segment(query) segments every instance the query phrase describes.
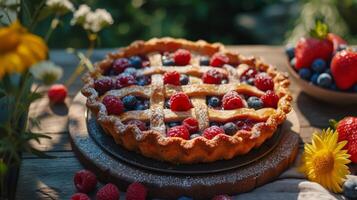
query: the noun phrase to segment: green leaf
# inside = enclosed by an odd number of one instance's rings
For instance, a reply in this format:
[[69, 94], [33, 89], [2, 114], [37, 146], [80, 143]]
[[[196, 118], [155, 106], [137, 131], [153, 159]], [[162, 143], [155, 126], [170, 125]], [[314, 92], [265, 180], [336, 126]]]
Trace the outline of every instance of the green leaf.
[[310, 35], [315, 38], [321, 39], [325, 39], [326, 38], [329, 31], [328, 25], [319, 20], [317, 20], [315, 24], [315, 28], [311, 30], [310, 31]]
[[337, 121], [334, 119], [330, 119], [329, 122], [330, 127], [335, 130], [336, 130], [337, 124], [338, 126], [338, 121]]
[[5, 173], [6, 175], [6, 173], [8, 169], [6, 163], [3, 162], [3, 160], [0, 160], [0, 176], [3, 176]]

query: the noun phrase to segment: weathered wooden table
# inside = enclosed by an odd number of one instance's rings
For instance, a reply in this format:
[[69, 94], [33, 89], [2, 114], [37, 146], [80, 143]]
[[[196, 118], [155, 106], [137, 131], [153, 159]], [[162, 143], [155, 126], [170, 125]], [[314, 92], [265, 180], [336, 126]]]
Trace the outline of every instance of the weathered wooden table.
[[[68, 111], [72, 99], [78, 92], [82, 85], [79, 78], [69, 89], [69, 96], [66, 100], [66, 104], [58, 106], [50, 106], [48, 98], [46, 96], [34, 103], [31, 107], [29, 115], [33, 117], [38, 117], [41, 121], [41, 128], [33, 127], [29, 127], [35, 132], [47, 134], [53, 138], [50, 140], [41, 140], [41, 144], [33, 143], [34, 146], [52, 156], [56, 156], [56, 159], [42, 159], [26, 153], [23, 156], [17, 188], [16, 195], [16, 199], [69, 199], [71, 195], [75, 193], [75, 189], [73, 185], [73, 176], [75, 172], [83, 168], [72, 151], [69, 139], [68, 128]], [[309, 142], [313, 131], [328, 126], [328, 120], [332, 118], [339, 119], [346, 115], [357, 115], [357, 106], [337, 106], [317, 101], [303, 93], [299, 87], [292, 81], [290, 88], [294, 99], [294, 108], [299, 117], [301, 128], [301, 148], [304, 142]], [[280, 71], [287, 71], [288, 64], [283, 47], [277, 46], [230, 46], [229, 49], [239, 52], [244, 55], [249, 55], [260, 56], [268, 63], [275, 65]], [[73, 72], [79, 60], [74, 55], [68, 54], [63, 50], [52, 50], [49, 57], [56, 63], [64, 68], [64, 76], [61, 81], [62, 82], [68, 78]], [[102, 59], [106, 53], [114, 50], [95, 50], [93, 57], [93, 61]]]

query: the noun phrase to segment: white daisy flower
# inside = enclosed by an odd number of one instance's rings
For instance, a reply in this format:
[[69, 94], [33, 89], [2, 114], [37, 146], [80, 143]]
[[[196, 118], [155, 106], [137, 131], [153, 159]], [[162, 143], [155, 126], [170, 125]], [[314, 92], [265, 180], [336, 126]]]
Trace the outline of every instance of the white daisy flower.
[[43, 61], [36, 64], [32, 67], [31, 66], [30, 71], [36, 79], [41, 81], [46, 85], [50, 85], [52, 84], [61, 78], [63, 74], [63, 69], [59, 66], [50, 61]]
[[112, 24], [113, 24], [113, 19], [110, 13], [108, 12], [104, 9], [96, 9], [95, 11], [91, 11], [89, 7], [86, 5], [81, 5], [78, 10], [74, 13], [74, 16], [71, 22], [72, 25], [76, 24], [80, 25], [85, 29], [90, 31], [96, 33], [103, 29], [103, 28]]
[[60, 15], [63, 15], [67, 13], [67, 12], [74, 11], [74, 7], [72, 3], [68, 0], [47, 0], [46, 2], [46, 6], [52, 10], [56, 13]]
[[75, 11], [73, 17], [72, 21], [71, 19], [71, 24], [74, 25], [83, 25], [85, 23], [87, 15], [92, 12], [91, 11], [91, 10], [89, 6], [85, 4], [83, 4], [79, 6], [78, 10]]

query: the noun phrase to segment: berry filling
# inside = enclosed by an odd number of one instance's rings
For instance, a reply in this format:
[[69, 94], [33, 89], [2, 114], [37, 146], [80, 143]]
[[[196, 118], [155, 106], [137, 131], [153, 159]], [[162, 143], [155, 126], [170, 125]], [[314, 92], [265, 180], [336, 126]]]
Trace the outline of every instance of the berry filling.
[[169, 129], [167, 133], [167, 136], [172, 137], [179, 137], [186, 140], [190, 139], [190, 134], [188, 130], [185, 126], [181, 125], [177, 126], [176, 126]]
[[117, 77], [117, 78], [115, 82], [115, 86], [117, 89], [121, 89], [121, 88], [136, 84], [136, 79], [134, 78], [135, 77], [129, 74], [123, 73], [121, 74]]
[[255, 76], [255, 78], [254, 83], [257, 88], [263, 91], [272, 90], [274, 89], [274, 83], [272, 78], [266, 73], [260, 73]]
[[189, 64], [191, 59], [191, 55], [190, 51], [183, 49], [178, 49], [175, 53], [174, 51], [173, 57], [174, 61], [176, 64], [177, 65], [182, 66], [187, 65]]
[[224, 110], [229, 110], [236, 109], [244, 107], [244, 105], [243, 98], [235, 91], [230, 91], [223, 96], [222, 101], [222, 105]]
[[225, 55], [220, 53], [216, 53], [211, 57], [210, 64], [211, 66], [216, 67], [221, 67], [225, 64], [228, 64], [229, 60], [229, 58]]
[[139, 76], [141, 77], [136, 77], [136, 81], [137, 85], [142, 86], [148, 85], [151, 84], [151, 77], [147, 76]]
[[181, 92], [177, 92], [172, 96], [171, 97], [169, 101], [171, 111], [186, 111], [192, 108], [192, 105], [189, 98], [185, 93]]
[[210, 70], [209, 70], [202, 75], [202, 79], [204, 83], [211, 84], [221, 84], [223, 79], [226, 78], [224, 74], [220, 73], [218, 70], [212, 69]]
[[146, 131], [148, 128], [148, 126], [143, 122], [139, 120], [133, 119], [134, 120], [130, 120], [125, 123], [128, 125], [134, 125], [138, 127], [141, 131]]
[[171, 72], [166, 72], [163, 77], [164, 84], [169, 84], [179, 86], [180, 84], [180, 74], [176, 71], [169, 71]]

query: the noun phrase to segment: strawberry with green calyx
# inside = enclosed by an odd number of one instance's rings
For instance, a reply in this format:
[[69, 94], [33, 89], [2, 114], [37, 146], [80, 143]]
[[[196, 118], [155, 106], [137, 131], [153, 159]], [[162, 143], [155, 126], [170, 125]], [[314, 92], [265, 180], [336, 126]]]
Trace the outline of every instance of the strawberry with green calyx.
[[327, 60], [331, 57], [333, 50], [333, 43], [327, 39], [328, 31], [328, 26], [320, 21], [317, 21], [314, 29], [309, 32], [311, 37], [307, 38], [304, 37], [300, 39], [296, 45], [295, 50], [296, 63], [295, 66], [296, 69], [309, 68], [314, 60], [318, 58], [322, 59]]
[[344, 147], [348, 150], [348, 154], [350, 154], [351, 155], [350, 160], [355, 163], [357, 163], [357, 117], [354, 117], [350, 116], [344, 118], [338, 122], [335, 120], [330, 120], [330, 126], [336, 130], [337, 130], [338, 134], [338, 140], [339, 142], [345, 140], [347, 140], [347, 145]]

